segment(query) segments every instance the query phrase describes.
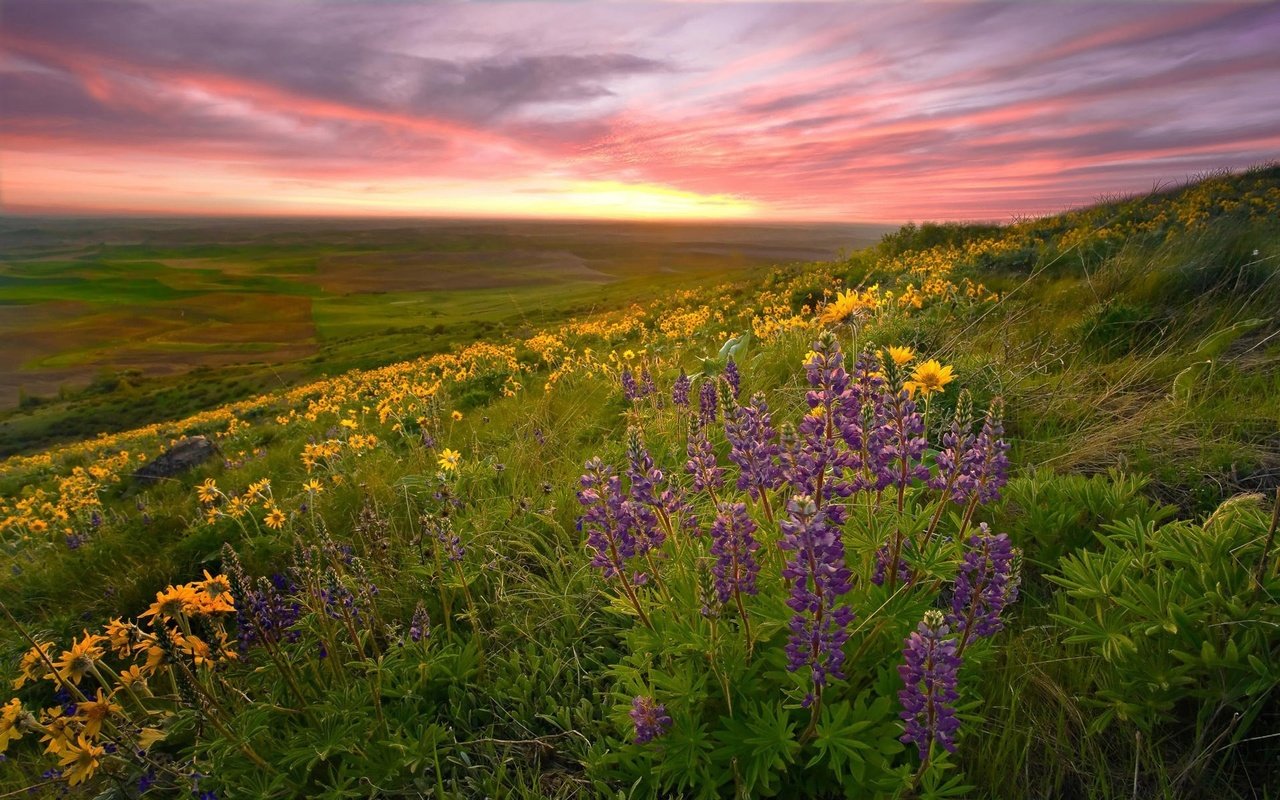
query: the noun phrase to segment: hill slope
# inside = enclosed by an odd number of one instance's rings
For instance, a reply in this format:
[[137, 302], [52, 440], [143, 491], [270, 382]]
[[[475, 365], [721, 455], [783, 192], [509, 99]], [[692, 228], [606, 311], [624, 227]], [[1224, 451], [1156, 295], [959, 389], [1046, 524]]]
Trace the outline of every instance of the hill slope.
[[[759, 279], [687, 290], [529, 335], [324, 380], [167, 423], [6, 460], [0, 468], [0, 530], [7, 559], [0, 599], [13, 618], [4, 653], [20, 679], [0, 726], [9, 759], [3, 789], [74, 783], [130, 794], [248, 796], [891, 796], [1264, 796], [1280, 790], [1275, 767], [1280, 643], [1271, 494], [1280, 483], [1280, 169], [1271, 167], [1009, 226], [911, 225], [844, 261], [780, 268]], [[221, 457], [193, 472], [146, 486], [129, 476], [181, 436], [200, 433], [217, 441]]]

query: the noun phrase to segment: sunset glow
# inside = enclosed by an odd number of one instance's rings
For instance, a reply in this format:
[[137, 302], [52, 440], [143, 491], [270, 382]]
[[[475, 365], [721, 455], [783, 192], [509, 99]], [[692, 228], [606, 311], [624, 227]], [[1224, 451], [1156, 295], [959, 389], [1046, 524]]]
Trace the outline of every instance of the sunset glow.
[[903, 221], [909, 218], [997, 218], [1054, 211], [1114, 190], [1143, 191], [1208, 170], [1251, 166], [1279, 155], [1280, 6], [1262, 5], [656, 4], [173, 3], [138, 0], [10, 0], [0, 26], [0, 203], [9, 212], [386, 215]]

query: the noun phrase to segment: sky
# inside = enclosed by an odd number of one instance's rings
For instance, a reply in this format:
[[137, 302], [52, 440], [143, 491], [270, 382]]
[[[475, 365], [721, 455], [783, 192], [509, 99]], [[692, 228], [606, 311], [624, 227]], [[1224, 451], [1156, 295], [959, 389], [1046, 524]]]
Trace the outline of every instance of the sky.
[[1212, 170], [1244, 168], [1280, 158], [1280, 5], [1061, 3], [532, 3], [296, 2], [257, 0], [7, 0], [0, 9], [0, 210], [16, 213], [71, 213], [724, 219], [895, 222], [907, 220], [994, 219], [1048, 213], [1120, 193], [1142, 192]]

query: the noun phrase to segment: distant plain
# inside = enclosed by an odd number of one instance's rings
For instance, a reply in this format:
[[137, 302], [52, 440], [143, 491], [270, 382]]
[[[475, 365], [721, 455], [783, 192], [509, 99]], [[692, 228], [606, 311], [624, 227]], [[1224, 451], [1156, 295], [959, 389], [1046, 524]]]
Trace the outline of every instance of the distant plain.
[[[50, 407], [79, 403], [79, 424], [112, 428], [131, 421], [128, 414], [85, 415], [84, 402], [98, 383], [115, 397], [122, 379], [150, 396], [168, 380], [169, 401], [151, 400], [178, 413], [306, 377], [379, 364], [441, 350], [503, 330], [533, 329], [576, 314], [644, 299], [673, 287], [776, 264], [828, 260], [873, 243], [888, 228], [872, 225], [770, 225], [438, 220], [274, 220], [8, 217], [0, 227], [0, 435], [31, 428], [34, 442], [64, 414], [51, 415]], [[173, 385], [195, 369], [205, 392]]]

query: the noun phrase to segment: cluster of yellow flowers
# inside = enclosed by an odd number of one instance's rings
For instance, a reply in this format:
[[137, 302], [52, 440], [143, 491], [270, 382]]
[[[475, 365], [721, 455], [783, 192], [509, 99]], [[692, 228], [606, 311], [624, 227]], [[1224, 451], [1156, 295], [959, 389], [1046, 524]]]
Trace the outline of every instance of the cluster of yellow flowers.
[[[136, 621], [112, 620], [98, 633], [85, 632], [58, 656], [54, 644], [28, 637], [31, 647], [22, 658], [12, 686], [16, 691], [30, 682], [47, 680], [72, 699], [70, 704], [31, 711], [16, 696], [0, 707], [0, 753], [24, 735], [39, 735], [47, 754], [57, 759], [64, 778], [72, 787], [90, 778], [106, 760], [145, 751], [166, 736], [165, 725], [180, 700], [177, 686], [194, 684], [220, 663], [237, 658], [226, 630], [226, 616], [235, 611], [229, 578], [205, 572], [204, 579], [157, 592], [154, 604]], [[199, 618], [203, 635], [195, 633], [193, 622]]]

